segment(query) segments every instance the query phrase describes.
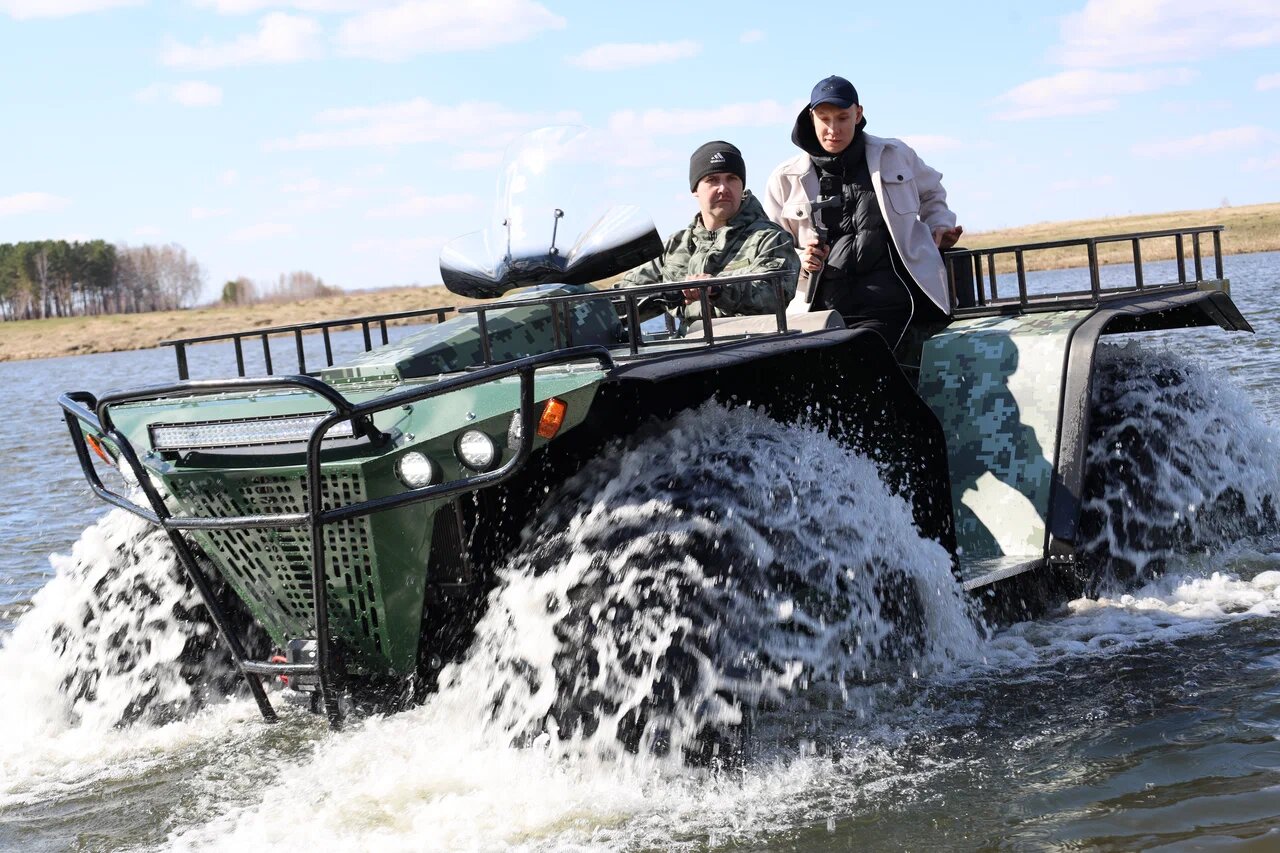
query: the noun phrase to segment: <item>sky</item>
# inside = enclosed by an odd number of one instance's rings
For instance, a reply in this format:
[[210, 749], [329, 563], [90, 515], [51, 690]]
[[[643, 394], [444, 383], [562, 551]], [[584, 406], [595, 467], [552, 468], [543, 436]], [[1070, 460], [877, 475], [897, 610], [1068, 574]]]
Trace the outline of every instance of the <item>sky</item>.
[[1280, 201], [1280, 1], [1255, 0], [1045, 0], [1026, 2], [792, 5], [776, 2], [572, 2], [504, 0], [0, 0], [0, 111], [9, 118], [0, 134], [0, 241], [100, 239], [130, 245], [177, 243], [203, 266], [210, 300], [226, 281], [243, 275], [261, 284], [304, 270], [346, 290], [437, 283], [439, 250], [447, 240], [483, 227], [489, 219], [504, 151], [524, 132], [565, 123], [591, 128], [602, 148], [580, 177], [602, 197], [644, 207], [664, 235], [688, 223], [697, 208], [687, 184], [688, 156], [704, 141], [725, 138], [744, 151], [748, 187], [761, 192], [772, 168], [795, 153], [789, 130], [817, 80], [835, 73], [849, 78], [859, 91], [871, 134], [903, 139], [943, 175], [950, 205], [970, 232], [1049, 221]]

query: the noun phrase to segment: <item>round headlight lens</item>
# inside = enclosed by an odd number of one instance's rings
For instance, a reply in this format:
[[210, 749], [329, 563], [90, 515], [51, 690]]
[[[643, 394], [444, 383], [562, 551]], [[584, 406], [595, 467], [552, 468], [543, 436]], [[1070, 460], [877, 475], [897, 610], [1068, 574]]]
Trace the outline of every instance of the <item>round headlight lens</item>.
[[437, 481], [437, 468], [433, 462], [421, 453], [414, 451], [403, 454], [396, 462], [395, 467], [396, 475], [405, 486], [415, 489], [426, 487]]
[[468, 430], [458, 438], [456, 446], [457, 454], [465, 466], [477, 471], [486, 471], [492, 468], [497, 458], [497, 448], [491, 438], [486, 434], [478, 430]]

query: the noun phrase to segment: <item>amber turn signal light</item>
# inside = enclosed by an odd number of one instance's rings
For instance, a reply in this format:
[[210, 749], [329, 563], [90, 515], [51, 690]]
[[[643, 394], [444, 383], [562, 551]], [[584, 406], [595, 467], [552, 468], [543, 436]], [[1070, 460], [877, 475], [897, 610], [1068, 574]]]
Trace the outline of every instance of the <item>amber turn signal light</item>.
[[551, 397], [546, 402], [536, 430], [538, 436], [545, 439], [552, 439], [563, 425], [567, 409], [567, 404], [559, 398]]
[[114, 460], [110, 458], [101, 444], [93, 435], [86, 435], [85, 437], [88, 445], [104, 462], [110, 465], [115, 465]]

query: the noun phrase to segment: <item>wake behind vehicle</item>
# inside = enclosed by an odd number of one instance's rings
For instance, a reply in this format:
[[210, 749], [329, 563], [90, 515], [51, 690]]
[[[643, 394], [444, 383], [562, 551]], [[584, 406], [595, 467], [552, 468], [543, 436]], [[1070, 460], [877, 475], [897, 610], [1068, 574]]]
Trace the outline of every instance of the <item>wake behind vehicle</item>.
[[[337, 725], [347, 711], [343, 698], [384, 707], [422, 696], [444, 665], [464, 653], [498, 567], [555, 488], [627, 437], [710, 400], [762, 408], [774, 420], [815, 422], [872, 459], [889, 488], [909, 501], [917, 529], [952, 554], [957, 575], [993, 618], [1013, 618], [1080, 592], [1095, 570], [1078, 552], [1095, 349], [1101, 335], [1209, 325], [1251, 330], [1230, 299], [1216, 226], [947, 254], [956, 316], [895, 355], [873, 331], [847, 329], [832, 312], [713, 318], [708, 287], [745, 282], [785, 291], [779, 273], [724, 277], [700, 285], [703, 321], [686, 325], [664, 296], [691, 283], [614, 290], [598, 284], [659, 254], [662, 244], [648, 216], [626, 206], [597, 213], [559, 188], [555, 166], [581, 153], [572, 140], [554, 132], [535, 135], [510, 156], [491, 229], [446, 246], [440, 264], [447, 287], [484, 303], [172, 341], [180, 375], [171, 383], [97, 395], [77, 390], [60, 398], [81, 466], [98, 496], [165, 529], [266, 719], [275, 719], [261, 679], [284, 675]], [[1025, 254], [1054, 245], [1083, 246], [1089, 266], [1066, 284], [1046, 286], [1025, 274]], [[213, 340], [233, 341], [237, 376], [218, 380], [189, 379], [188, 347]], [[1112, 241], [1133, 245], [1133, 280], [1106, 283], [1096, 247]], [[1173, 280], [1149, 282], [1141, 247], [1155, 239], [1177, 244]], [[330, 331], [349, 324], [363, 330], [363, 354], [335, 364]], [[246, 618], [269, 635], [276, 653], [252, 660], [236, 627]], [[437, 321], [391, 344], [386, 324], [412, 314]], [[303, 333], [323, 335], [326, 365], [308, 369]], [[264, 375], [247, 375], [244, 343], [262, 341]], [[295, 345], [296, 372], [276, 374], [281, 336]], [[98, 462], [118, 468], [134, 492], [106, 486]], [[1211, 240], [1213, 271], [1204, 269]]]

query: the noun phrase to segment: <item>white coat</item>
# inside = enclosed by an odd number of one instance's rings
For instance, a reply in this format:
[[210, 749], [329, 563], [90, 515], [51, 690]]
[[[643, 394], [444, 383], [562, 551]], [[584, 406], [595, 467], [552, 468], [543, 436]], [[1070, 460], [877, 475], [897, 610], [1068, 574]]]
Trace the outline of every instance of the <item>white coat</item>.
[[[944, 264], [932, 236], [934, 228], [956, 226], [956, 216], [946, 205], [946, 193], [941, 183], [941, 173], [925, 164], [913, 150], [901, 140], [877, 137], [864, 132], [867, 164], [880, 209], [898, 253], [921, 290], [947, 315], [951, 314], [952, 305]], [[767, 216], [792, 234], [798, 253], [817, 234], [810, 220], [810, 205], [819, 195], [819, 180], [809, 155], [801, 153], [779, 165], [770, 175], [762, 201]], [[802, 273], [799, 292], [787, 310], [792, 313], [810, 311], [807, 276]]]

